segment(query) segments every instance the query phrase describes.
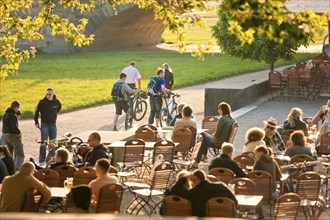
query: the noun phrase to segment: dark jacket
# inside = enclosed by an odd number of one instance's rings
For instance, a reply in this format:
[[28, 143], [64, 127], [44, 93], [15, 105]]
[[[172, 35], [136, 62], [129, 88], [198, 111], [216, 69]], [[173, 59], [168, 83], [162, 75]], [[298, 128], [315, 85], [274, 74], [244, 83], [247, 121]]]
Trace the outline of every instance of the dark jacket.
[[212, 137], [212, 143], [215, 145], [219, 146], [220, 149], [221, 147], [221, 145], [228, 140], [229, 136], [231, 132], [233, 123], [235, 123], [235, 119], [232, 118], [228, 115], [224, 115], [218, 121], [216, 130]]
[[173, 119], [171, 121], [169, 125], [170, 126], [174, 126], [175, 123], [177, 119], [181, 119], [182, 118], [182, 114], [180, 113], [176, 115], [175, 115]]
[[295, 123], [295, 126], [293, 127], [289, 124], [288, 120], [285, 120], [283, 126], [283, 130], [301, 130], [303, 131], [305, 136], [308, 136], [308, 131], [306, 123], [300, 120], [296, 119], [294, 119]]
[[239, 167], [237, 163], [230, 158], [230, 157], [225, 154], [221, 154], [221, 156], [212, 160], [210, 166], [209, 165], [209, 170], [214, 169], [212, 168], [217, 168], [222, 167], [220, 168], [225, 168], [229, 169], [235, 173], [236, 177], [236, 178], [245, 177], [246, 177], [246, 173]]
[[16, 134], [20, 134], [21, 132], [18, 127], [18, 120], [14, 110], [12, 108], [8, 108], [5, 113], [3, 117], [3, 124], [2, 131], [3, 133]]
[[97, 160], [103, 158], [108, 158], [107, 149], [108, 148], [105, 148], [103, 144], [101, 144], [92, 150], [88, 152], [85, 159], [84, 164], [89, 163], [90, 166], [94, 166]]
[[304, 154], [309, 156], [312, 157], [312, 154], [310, 148], [309, 148], [305, 146], [302, 146], [294, 145], [292, 146], [287, 148], [285, 152], [285, 155], [291, 157], [292, 157], [299, 154]]
[[16, 170], [15, 168], [15, 164], [13, 158], [9, 155], [4, 157], [3, 156], [2, 160], [6, 167], [8, 171], [9, 175], [11, 175], [15, 174]]
[[51, 124], [56, 122], [57, 117], [57, 113], [61, 110], [61, 106], [62, 107], [60, 102], [56, 97], [56, 95], [54, 95], [52, 100], [50, 101], [48, 100], [46, 96], [42, 99], [39, 102], [36, 108], [34, 118], [35, 124], [39, 124], [38, 121], [39, 113], [41, 113], [41, 123]]
[[236, 204], [237, 204], [237, 200], [233, 194], [228, 188], [228, 187], [221, 183], [210, 183], [207, 181], [202, 181], [202, 182], [191, 190], [192, 194], [192, 208], [193, 214], [194, 216], [205, 217], [206, 213], [205, 209], [207, 200], [211, 198], [218, 197], [225, 197], [231, 199]]
[[2, 183], [3, 179], [7, 176], [9, 175], [8, 171], [5, 165], [1, 159], [0, 162], [0, 183]]
[[173, 73], [171, 72], [167, 69], [165, 69], [165, 74], [164, 78], [165, 82], [165, 88], [170, 89], [171, 91], [173, 84], [174, 86], [174, 80]]

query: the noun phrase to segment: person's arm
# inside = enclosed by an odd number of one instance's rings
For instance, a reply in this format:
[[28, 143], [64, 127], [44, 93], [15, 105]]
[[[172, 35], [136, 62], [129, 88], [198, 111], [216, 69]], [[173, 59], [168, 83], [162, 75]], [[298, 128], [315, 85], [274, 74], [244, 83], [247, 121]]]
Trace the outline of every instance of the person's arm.
[[236, 175], [236, 178], [245, 177], [246, 177], [246, 173], [240, 168], [236, 162], [233, 164], [233, 171]]
[[138, 89], [141, 89], [141, 75], [137, 69], [137, 79], [138, 85]]
[[170, 76], [170, 80], [169, 83], [171, 89], [174, 84], [174, 80], [173, 73], [171, 73]]
[[16, 134], [20, 134], [21, 132], [18, 127], [18, 123], [17, 118], [18, 117], [14, 116], [10, 118], [9, 123], [12, 131]]
[[38, 192], [40, 192], [41, 193], [43, 197], [42, 198], [41, 206], [43, 206], [47, 205], [48, 202], [51, 198], [51, 192], [45, 183], [42, 182], [38, 180], [34, 177], [32, 175], [31, 179], [32, 177], [32, 184], [34, 188], [38, 190]]
[[40, 111], [41, 103], [41, 101], [39, 101], [38, 106], [37, 104], [34, 116], [34, 119], [36, 127], [40, 128], [39, 127], [39, 123], [38, 120]]
[[215, 133], [212, 135], [215, 137], [220, 137], [223, 129], [224, 129], [225, 122], [224, 118], [220, 118], [217, 124], [217, 127]]
[[128, 85], [127, 83], [123, 83], [122, 85], [124, 89], [127, 93], [134, 93], [138, 91], [139, 91], [139, 89], [137, 90], [131, 89]]
[[171, 92], [171, 90], [165, 88], [165, 85], [162, 84], [161, 87], [163, 94], [166, 94]]
[[61, 102], [57, 99], [58, 102], [57, 113], [60, 112], [60, 111], [62, 107]]
[[275, 163], [276, 169], [276, 181], [279, 181], [282, 177], [282, 173], [280, 169], [280, 168], [275, 160], [272, 161]]
[[316, 115], [314, 115], [312, 119], [311, 124], [317, 124], [322, 118], [322, 114], [323, 116], [326, 109], [326, 105], [324, 105], [322, 106], [321, 107], [319, 111]]
[[276, 144], [278, 149], [281, 151], [285, 150], [285, 144], [284, 144], [282, 139], [280, 135], [278, 134], [280, 133], [274, 132], [274, 136], [275, 134], [276, 136], [277, 143], [274, 144]]

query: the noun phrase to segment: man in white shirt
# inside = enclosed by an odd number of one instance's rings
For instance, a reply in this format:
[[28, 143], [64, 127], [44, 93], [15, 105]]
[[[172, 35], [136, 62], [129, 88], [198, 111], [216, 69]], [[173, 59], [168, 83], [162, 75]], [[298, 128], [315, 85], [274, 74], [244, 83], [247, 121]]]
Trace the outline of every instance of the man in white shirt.
[[138, 89], [142, 88], [141, 87], [141, 76], [138, 70], [135, 68], [136, 64], [133, 60], [128, 67], [125, 67], [122, 71], [122, 73], [125, 73], [127, 77], [125, 82], [129, 85], [130, 88], [135, 89], [136, 87], [136, 80], [138, 83]]

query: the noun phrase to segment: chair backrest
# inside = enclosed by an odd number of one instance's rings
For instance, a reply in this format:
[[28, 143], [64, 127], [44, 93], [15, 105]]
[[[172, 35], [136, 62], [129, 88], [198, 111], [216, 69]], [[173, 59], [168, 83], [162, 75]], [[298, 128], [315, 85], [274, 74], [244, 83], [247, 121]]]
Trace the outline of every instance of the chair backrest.
[[280, 168], [283, 164], [284, 165], [283, 159], [282, 161], [281, 159], [277, 157], [273, 157], [273, 161], [274, 159], [275, 161], [278, 165]]
[[209, 199], [206, 203], [206, 216], [209, 217], [235, 217], [236, 212], [236, 208], [235, 204], [231, 199], [224, 197], [216, 197]]
[[144, 157], [145, 146], [145, 142], [143, 140], [139, 139], [135, 139], [127, 141], [126, 141], [124, 150], [123, 163], [124, 163], [123, 166], [125, 170], [125, 166], [130, 163], [139, 163], [142, 165]]
[[122, 185], [120, 184], [108, 184], [104, 186], [100, 189], [100, 190], [97, 203], [96, 210], [97, 213], [105, 213], [109, 212], [113, 213], [116, 212], [120, 212], [120, 208], [124, 189]]
[[140, 127], [136, 130], [135, 134], [135, 138], [137, 138], [141, 139], [146, 142], [152, 142], [156, 141], [156, 135], [154, 131], [147, 127]]
[[213, 133], [215, 132], [217, 125], [219, 119], [217, 117], [213, 116], [209, 116], [205, 117], [202, 121], [202, 129], [206, 129], [209, 131], [207, 132]]
[[287, 142], [290, 138], [291, 133], [295, 132], [294, 131], [294, 130], [289, 129], [287, 130], [283, 130], [281, 134], [282, 139], [284, 144], [288, 143]]
[[321, 88], [323, 85], [325, 80], [326, 74], [325, 72], [318, 67], [313, 67], [311, 70], [312, 77], [311, 81], [307, 84], [307, 87], [315, 89]]
[[322, 134], [321, 137], [320, 141], [319, 154], [324, 154], [329, 155], [330, 153], [330, 132], [326, 132]]
[[263, 197], [263, 204], [269, 204], [271, 200], [272, 190], [273, 186], [272, 185], [272, 178], [270, 174], [268, 172], [259, 170], [255, 170], [247, 174], [247, 178], [248, 178], [254, 181], [256, 185], [256, 189], [258, 189], [254, 192], [258, 195], [262, 195]]
[[153, 159], [152, 163], [154, 164], [155, 163], [155, 159], [161, 154], [163, 155], [164, 161], [172, 163], [174, 155], [174, 151], [175, 145], [172, 141], [166, 140], [160, 140], [155, 143], [153, 153]]
[[293, 73], [289, 73], [287, 77], [287, 85], [288, 89], [300, 89], [300, 75], [296, 72], [291, 72]]
[[168, 188], [169, 180], [171, 174], [173, 169], [171, 164], [168, 162], [164, 162], [160, 164], [154, 169], [154, 171], [153, 178], [151, 184], [151, 189], [156, 189], [163, 190]]
[[244, 152], [240, 155], [247, 155], [255, 159], [255, 155], [254, 152], [250, 151], [245, 151], [247, 152]]
[[58, 172], [59, 176], [59, 180], [58, 185], [59, 187], [63, 187], [64, 185], [64, 181], [65, 181], [67, 177], [72, 177], [74, 176], [74, 172], [76, 172], [76, 168], [72, 167], [74, 166], [68, 165], [60, 165], [62, 166], [58, 166], [53, 169], [56, 170]]
[[236, 122], [235, 121], [232, 125], [231, 130], [229, 136], [227, 140], [228, 143], [233, 143], [238, 129], [238, 123]]
[[294, 193], [286, 193], [279, 198], [275, 206], [274, 213], [275, 211], [274, 217], [275, 215], [275, 220], [296, 220], [300, 203], [300, 196]]
[[304, 69], [306, 65], [306, 62], [300, 62], [296, 63], [296, 69]]
[[233, 160], [243, 169], [247, 170], [254, 165], [255, 161], [256, 160], [252, 157], [251, 156], [242, 154], [243, 155], [240, 155], [236, 156]]
[[292, 157], [291, 156], [291, 161], [292, 165], [294, 163], [306, 162], [313, 161], [313, 158], [308, 155], [304, 154], [300, 154], [296, 155]]
[[236, 178], [232, 180], [228, 183], [229, 187], [232, 183], [234, 186], [234, 190], [236, 195], [255, 195], [256, 185], [254, 181], [248, 178]]
[[113, 176], [117, 176], [117, 175], [119, 171], [117, 170], [118, 169], [113, 166], [110, 166], [108, 172], [109, 174]]
[[280, 88], [282, 81], [281, 77], [281, 73], [277, 71], [270, 71], [268, 75], [269, 75], [269, 83], [272, 89], [273, 88]]
[[298, 183], [297, 181], [296, 193], [300, 196], [301, 199], [309, 199], [314, 200], [318, 199], [320, 190], [321, 181], [321, 177], [318, 173], [312, 172], [307, 172], [300, 174], [297, 179]]
[[28, 190], [24, 195], [23, 200], [21, 207], [20, 212], [38, 212], [42, 200], [42, 196], [37, 190], [33, 189], [32, 190]]
[[327, 74], [329, 75], [330, 73], [330, 64], [328, 63], [320, 63], [319, 66], [319, 68]]
[[65, 201], [64, 207], [63, 209], [63, 213], [87, 213], [88, 211], [89, 210], [85, 210], [81, 208], [78, 208], [75, 203], [73, 199], [73, 195], [72, 190], [67, 194]]
[[209, 171], [209, 174], [214, 176], [220, 180], [221, 181], [227, 184], [230, 183], [228, 182], [235, 178], [235, 175], [232, 170], [225, 168], [217, 167], [219, 168], [214, 168]]
[[180, 143], [175, 147], [175, 151], [180, 152], [183, 156], [186, 155], [190, 148], [191, 147], [192, 133], [189, 128], [180, 128], [173, 131], [173, 141]]
[[197, 128], [196, 128], [192, 126], [188, 126], [184, 128], [188, 128], [191, 132], [192, 133], [191, 140], [191, 144], [190, 149], [194, 147], [196, 142], [197, 132]]
[[188, 200], [178, 196], [172, 195], [168, 195], [170, 196], [165, 196], [163, 200], [163, 207], [162, 205], [163, 211], [163, 215], [166, 216], [192, 216], [192, 209], [191, 202]]
[[296, 71], [296, 67], [295, 66], [291, 66], [286, 68], [283, 70], [283, 76], [286, 76], [291, 73]]
[[92, 180], [96, 179], [96, 174], [94, 169], [92, 168], [94, 167], [82, 167], [74, 173], [73, 180], [73, 186], [81, 185], [84, 184], [88, 185]]
[[37, 179], [44, 183], [49, 187], [58, 187], [59, 185], [59, 175], [57, 171], [52, 169], [41, 169], [37, 171], [34, 175]]

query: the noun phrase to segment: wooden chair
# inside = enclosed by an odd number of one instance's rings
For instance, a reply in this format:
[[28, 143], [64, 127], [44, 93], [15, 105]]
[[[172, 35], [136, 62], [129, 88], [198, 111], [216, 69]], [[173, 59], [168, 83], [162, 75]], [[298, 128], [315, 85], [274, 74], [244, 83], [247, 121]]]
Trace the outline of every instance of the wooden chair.
[[28, 190], [24, 195], [20, 210], [20, 212], [38, 212], [43, 197], [42, 196], [37, 190], [33, 189], [32, 190]]
[[174, 151], [175, 145], [172, 141], [164, 140], [160, 140], [155, 143], [153, 153], [153, 157], [152, 164], [154, 164], [155, 160], [158, 156], [158, 155], [162, 154], [164, 158], [164, 161], [171, 163], [173, 162], [174, 155]]
[[49, 187], [58, 187], [59, 185], [59, 175], [57, 171], [52, 169], [40, 169], [42, 170], [38, 170], [34, 175], [37, 179], [44, 183]]
[[320, 139], [320, 144], [318, 152], [319, 155], [325, 154], [323, 155], [329, 155], [330, 153], [330, 132], [325, 132], [327, 133], [323, 133]]
[[322, 91], [323, 87], [325, 81], [326, 73], [319, 68], [318, 67], [314, 67], [311, 71], [312, 71], [312, 80], [305, 85], [306, 92], [307, 90], [306, 101], [311, 95], [313, 101], [316, 97], [319, 96], [321, 91]]
[[209, 199], [206, 203], [206, 216], [209, 217], [227, 217], [232, 218], [236, 216], [236, 208], [235, 204], [231, 199], [223, 197], [216, 197]]
[[230, 134], [227, 140], [228, 143], [233, 143], [238, 129], [238, 123], [236, 122], [234, 122], [232, 126]]
[[265, 171], [255, 170], [253, 171], [252, 171], [247, 174], [247, 178], [248, 178], [254, 181], [256, 185], [256, 189], [255, 193], [258, 195], [262, 195], [263, 196], [263, 200], [262, 201], [264, 205], [268, 205], [266, 204], [272, 205], [274, 200], [272, 197], [273, 188], [272, 179], [271, 175], [267, 172]]
[[60, 165], [62, 166], [58, 166], [53, 169], [56, 170], [58, 172], [59, 176], [59, 181], [58, 185], [59, 187], [63, 187], [64, 186], [64, 182], [67, 178], [68, 177], [73, 177], [75, 172], [76, 172], [76, 168], [72, 167], [74, 166], [68, 165]]
[[196, 128], [192, 126], [188, 126], [184, 128], [188, 128], [191, 132], [192, 133], [191, 140], [190, 150], [195, 146], [197, 135], [197, 128]]
[[156, 141], [156, 137], [155, 132], [151, 129], [147, 127], [142, 126], [144, 127], [140, 127], [136, 130], [135, 134], [135, 138], [140, 139], [141, 139], [146, 142], [152, 142]]
[[290, 136], [292, 132], [293, 134], [294, 130], [289, 129], [287, 130], [283, 130], [281, 134], [282, 139], [284, 144], [286, 145], [288, 140], [290, 139]]
[[[297, 178], [300, 174], [305, 172], [308, 171], [313, 171], [313, 166], [309, 166], [309, 167], [306, 166], [301, 169], [297, 170], [291, 170], [289, 171], [290, 175], [291, 181], [296, 182]], [[292, 157], [291, 158], [291, 164], [293, 164], [305, 162], [309, 162], [313, 161], [313, 158], [307, 155], [303, 154], [299, 154]]]
[[244, 154], [236, 156], [233, 160], [239, 165], [241, 169], [247, 170], [251, 170], [255, 162], [255, 159], [253, 157], [246, 155], [242, 155]]
[[[309, 130], [313, 125], [315, 125], [311, 123], [312, 121], [312, 117], [304, 117], [303, 120], [306, 124]], [[315, 124], [316, 126], [317, 131], [318, 129], [318, 124], [319, 123]]]
[[108, 184], [104, 186], [100, 189], [100, 190], [96, 207], [96, 213], [114, 213], [118, 214], [120, 212], [120, 208], [123, 195], [124, 187], [120, 184]]
[[72, 190], [67, 194], [65, 201], [63, 211], [63, 213], [86, 213], [89, 211], [87, 210], [83, 210], [85, 209], [79, 208], [77, 207], [73, 199], [73, 195]]
[[234, 190], [236, 195], [255, 195], [256, 185], [256, 183], [252, 180], [248, 178], [236, 178], [232, 180], [227, 184], [229, 185], [234, 184]]
[[186, 128], [180, 128], [173, 131], [173, 142], [178, 142], [179, 144], [175, 147], [175, 151], [181, 153], [184, 158], [188, 153], [189, 149], [190, 150], [192, 138], [192, 133], [190, 129]]
[[117, 170], [118, 169], [113, 166], [110, 166], [108, 172], [109, 174], [113, 176], [117, 176], [117, 175], [119, 171]]
[[321, 176], [318, 174], [314, 172], [306, 172], [298, 176], [297, 181], [296, 193], [300, 196], [301, 201], [300, 205], [303, 209], [306, 219], [318, 219], [319, 215], [321, 214], [325, 207], [324, 201], [323, 200], [319, 198], [320, 189], [321, 185]]
[[255, 155], [254, 152], [250, 151], [246, 151], [248, 152], [244, 152], [240, 155], [246, 155], [251, 157], [255, 159]]
[[288, 98], [289, 101], [290, 97], [295, 97], [295, 95], [298, 99], [299, 100], [301, 93], [301, 82], [300, 75], [296, 72], [288, 74], [287, 79]]
[[232, 170], [226, 168], [222, 168], [218, 167], [220, 168], [214, 168], [209, 171], [209, 174], [215, 176], [219, 180], [227, 184], [230, 183], [228, 182], [235, 178], [235, 175]]
[[275, 220], [296, 220], [297, 218], [300, 202], [300, 196], [294, 193], [286, 193], [279, 198], [275, 206], [274, 215]]
[[296, 67], [297, 71], [299, 69], [304, 69], [306, 65], [306, 62], [300, 62], [296, 63]]
[[88, 185], [92, 180], [96, 179], [96, 174], [94, 169], [92, 168], [94, 167], [82, 167], [74, 173], [73, 180], [73, 186], [81, 185], [85, 184]]
[[[156, 209], [160, 207], [161, 201], [155, 200], [154, 196], [158, 198], [164, 195], [164, 191], [168, 188], [169, 180], [173, 169], [171, 164], [167, 162], [164, 162], [155, 167], [153, 177], [151, 181], [150, 185], [125, 182], [124, 184], [129, 187], [130, 191], [133, 193], [134, 197], [133, 201], [127, 206], [126, 213], [129, 209], [133, 209], [131, 211], [132, 214], [137, 209], [136, 216], [142, 210], [150, 216], [153, 212], [157, 213]], [[134, 189], [138, 185], [141, 189]]]
[[268, 75], [269, 75], [269, 80], [271, 95], [273, 101], [276, 94], [278, 90], [279, 92], [279, 96], [283, 98], [284, 100], [284, 90], [285, 84], [282, 80], [282, 77], [280, 72], [276, 71], [270, 71]]
[[205, 117], [202, 121], [202, 129], [207, 129], [209, 133], [213, 134], [215, 132], [217, 125], [219, 119], [217, 117], [213, 116], [209, 116]]
[[163, 211], [163, 215], [166, 216], [192, 216], [192, 209], [191, 202], [188, 200], [178, 196], [172, 195], [168, 195], [170, 196], [165, 196], [163, 200], [163, 207], [162, 205]]

